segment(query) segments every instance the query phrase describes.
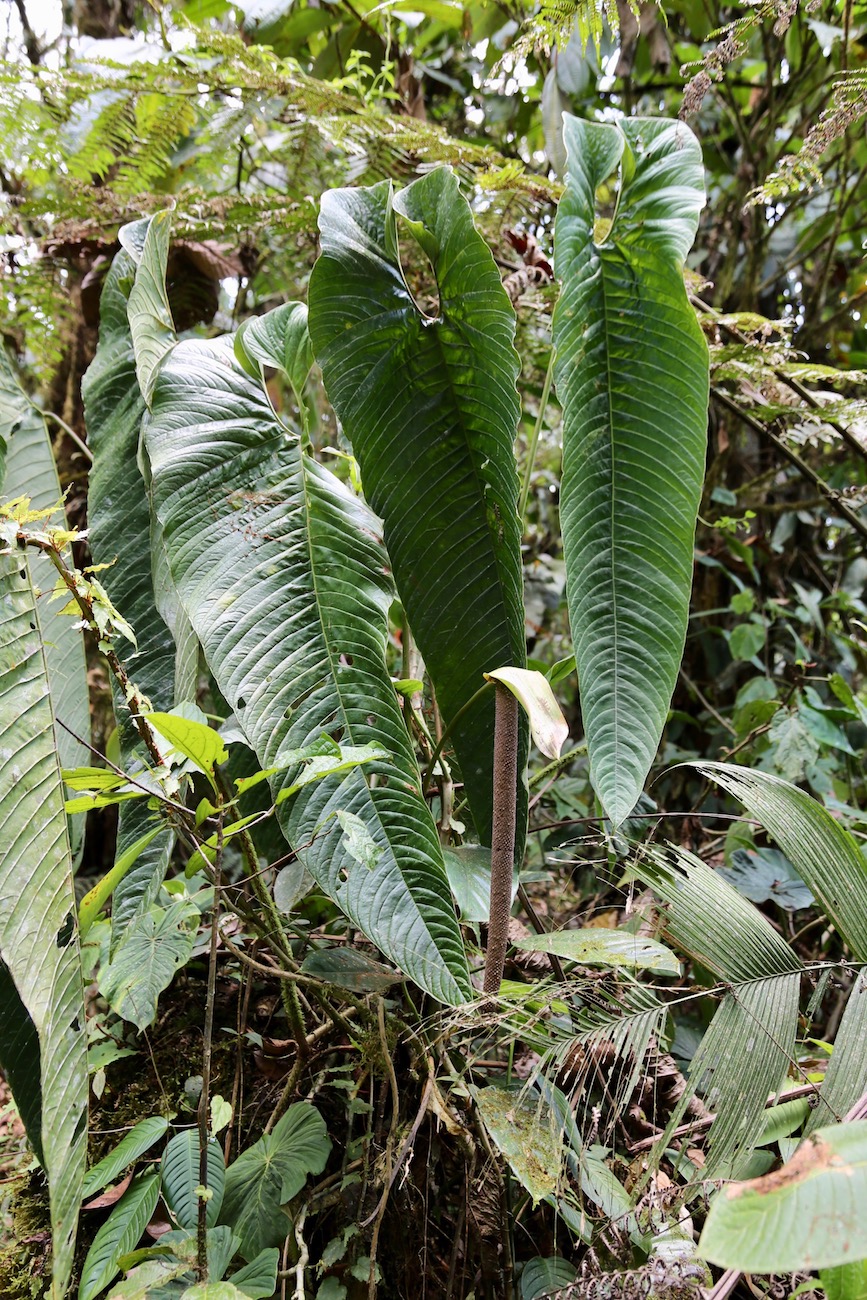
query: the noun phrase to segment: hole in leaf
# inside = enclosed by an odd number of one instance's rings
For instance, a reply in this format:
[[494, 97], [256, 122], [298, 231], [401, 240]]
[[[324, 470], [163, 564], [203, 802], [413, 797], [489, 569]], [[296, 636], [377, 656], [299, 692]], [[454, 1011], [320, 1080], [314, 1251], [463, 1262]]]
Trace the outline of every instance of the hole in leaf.
[[352, 667], [354, 661], [352, 656], [348, 654], [341, 654], [339, 660], [341, 666], [347, 666]]
[[242, 697], [238, 697], [237, 704], [237, 708], [242, 709], [246, 707], [246, 700]]
[[425, 321], [431, 323], [437, 320], [440, 314], [440, 302], [439, 291], [434, 267], [428, 255], [406, 225], [398, 219], [398, 244], [400, 268], [404, 282], [416, 308]]
[[341, 725], [333, 729], [328, 733], [333, 741], [339, 744], [343, 737], [345, 728]]
[[66, 917], [56, 936], [56, 944], [58, 948], [63, 948], [69, 945], [72, 939], [74, 932], [74, 914], [70, 911]]

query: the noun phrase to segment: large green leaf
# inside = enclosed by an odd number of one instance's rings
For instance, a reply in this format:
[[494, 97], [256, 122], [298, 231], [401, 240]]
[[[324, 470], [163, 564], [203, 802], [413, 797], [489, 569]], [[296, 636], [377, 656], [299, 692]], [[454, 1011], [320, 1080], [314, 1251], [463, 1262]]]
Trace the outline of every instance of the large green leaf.
[[[441, 167], [394, 195], [389, 181], [364, 189], [330, 191], [323, 196], [320, 219], [322, 254], [313, 271], [309, 290], [310, 334], [330, 398], [359, 461], [366, 497], [381, 519], [400, 597], [434, 685], [444, 718], [450, 723], [483, 683], [484, 672], [525, 663], [518, 486], [513, 447], [520, 409], [515, 385], [520, 363], [514, 349], [515, 317], [492, 256], [451, 171]], [[452, 740], [481, 842], [491, 844], [493, 692], [487, 693], [453, 724]], [[430, 260], [440, 302], [435, 319], [425, 315], [415, 302], [400, 268], [399, 234], [415, 239]], [[525, 822], [526, 798], [521, 781], [520, 820]]]
[[[235, 363], [230, 340], [180, 343], [165, 364], [155, 387], [152, 417], [144, 433], [153, 473], [154, 500], [175, 582], [214, 676], [264, 769], [276, 766], [283, 751], [302, 748], [327, 731], [349, 746], [376, 745], [392, 758], [343, 772], [304, 788], [279, 808], [281, 826], [311, 874], [352, 920], [410, 977], [445, 1003], [459, 1003], [470, 993], [466, 962], [435, 826], [421, 793], [419, 771], [385, 663], [386, 614], [393, 595], [375, 518], [276, 418], [264, 389]], [[372, 866], [357, 863], [337, 813], [359, 816], [381, 852]], [[271, 778], [274, 793], [292, 784], [298, 772], [290, 769]], [[376, 773], [375, 789], [368, 786], [367, 773]]]
[[[57, 577], [56, 571], [48, 558], [36, 552], [29, 552], [28, 563], [37, 595], [36, 608], [42, 638], [55, 721], [55, 743], [63, 767], [75, 767], [89, 761], [90, 715], [83, 636], [76, 619], [59, 614], [64, 602], [50, 602]], [[0, 404], [10, 413], [17, 410], [17, 419], [7, 434], [6, 472], [3, 492], [7, 499], [27, 495], [35, 511], [61, 506], [62, 494], [45, 419], [21, 389], [4, 349], [0, 346]], [[83, 845], [84, 817], [78, 814], [70, 819], [70, 835], [74, 857], [78, 858]], [[62, 506], [50, 523], [64, 528], [65, 524]]]
[[802, 1143], [793, 1157], [782, 1169], [746, 1183], [728, 1185], [715, 1197], [699, 1243], [699, 1253], [711, 1262], [753, 1273], [789, 1273], [803, 1269], [830, 1268], [867, 1258], [867, 1219], [863, 1213], [867, 1194], [867, 1121], [821, 1128]]
[[[95, 456], [89, 482], [88, 510], [91, 553], [97, 563], [112, 565], [99, 576], [109, 595], [136, 632], [137, 650], [125, 646], [125, 661], [131, 677], [156, 709], [168, 709], [194, 694], [195, 666], [187, 661], [176, 683], [176, 642], [158, 608], [154, 587], [154, 571], [160, 559], [151, 544], [151, 514], [146, 486], [139, 465], [141, 423], [147, 409], [138, 384], [132, 339], [127, 317], [128, 297], [135, 281], [136, 261], [126, 249], [117, 253], [102, 290], [99, 347], [82, 383], [89, 442]], [[154, 902], [166, 872], [173, 845], [173, 834], [164, 830], [144, 851], [114, 892], [112, 912], [112, 951]], [[154, 818], [145, 805], [134, 802], [121, 806], [116, 855], [118, 860], [150, 829]], [[122, 758], [129, 768], [147, 757], [122, 696], [115, 689], [115, 706], [120, 732]], [[125, 242], [140, 255], [148, 227], [146, 220], [125, 228]]]
[[46, 664], [29, 572], [20, 554], [0, 556], [0, 902], [0, 954], [39, 1037], [43, 1159], [49, 1182], [53, 1236], [53, 1296], [62, 1297], [71, 1270], [80, 1196], [86, 1160], [87, 1079], [84, 995], [77, 933], [71, 857]]
[[821, 805], [799, 788], [770, 773], [721, 763], [696, 763], [697, 770], [720, 785], [743, 804], [763, 825], [795, 867], [799, 876], [811, 889], [824, 910], [859, 960], [867, 960], [867, 862], [852, 835]]
[[229, 1225], [240, 1240], [240, 1252], [246, 1260], [253, 1261], [262, 1251], [282, 1245], [289, 1229], [289, 1221], [282, 1208], [300, 1191], [310, 1173], [320, 1173], [325, 1166], [331, 1147], [323, 1117], [307, 1103], [296, 1103], [289, 1107], [270, 1134], [266, 1134], [240, 1155], [227, 1171], [221, 1221]]
[[[553, 322], [557, 390], [564, 409], [564, 443], [560, 511], [567, 578], [567, 594], [593, 782], [612, 821], [618, 825], [633, 809], [657, 750], [683, 652], [693, 565], [693, 541], [705, 459], [708, 388], [708, 349], [684, 290], [682, 270], [705, 198], [698, 142], [684, 124], [655, 119], [625, 119], [614, 125], [583, 121], [564, 114], [564, 137], [568, 157], [566, 185], [555, 223], [555, 270], [562, 287]], [[613, 223], [604, 233], [596, 219], [595, 192], [620, 167], [620, 191]]]

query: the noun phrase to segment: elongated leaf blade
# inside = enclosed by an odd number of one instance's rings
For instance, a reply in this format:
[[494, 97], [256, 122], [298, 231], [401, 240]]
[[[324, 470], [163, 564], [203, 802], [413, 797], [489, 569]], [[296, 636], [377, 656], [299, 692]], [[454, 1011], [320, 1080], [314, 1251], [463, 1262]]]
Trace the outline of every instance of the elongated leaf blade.
[[118, 1260], [134, 1248], [142, 1236], [159, 1197], [160, 1181], [156, 1174], [132, 1180], [132, 1184], [97, 1232], [84, 1263], [78, 1293], [78, 1300], [95, 1300], [120, 1271]]
[[[631, 813], [659, 745], [683, 651], [692, 574], [694, 531], [704, 469], [708, 392], [708, 352], [683, 286], [682, 264], [694, 237], [704, 194], [700, 148], [686, 125], [654, 119], [626, 119], [614, 126], [565, 116], [563, 133], [568, 155], [566, 188], [556, 219], [555, 270], [562, 287], [553, 322], [556, 386], [564, 411], [564, 444], [560, 510], [567, 577], [567, 594], [593, 782], [615, 826]], [[620, 163], [622, 185], [612, 228], [596, 243], [595, 193]]]
[[[178, 675], [174, 635], [159, 611], [155, 593], [148, 491], [139, 466], [141, 423], [147, 409], [138, 384], [133, 343], [127, 316], [128, 298], [136, 276], [136, 261], [124, 248], [116, 256], [104, 284], [101, 299], [100, 339], [96, 355], [82, 382], [89, 441], [95, 457], [89, 483], [88, 507], [90, 546], [95, 563], [112, 565], [99, 576], [112, 601], [134, 627], [138, 649], [124, 658], [131, 677], [156, 709], [166, 709], [194, 695], [195, 663], [188, 658]], [[155, 900], [167, 868], [173, 845], [172, 833], [164, 830], [143, 852], [115, 890], [112, 911], [112, 951]], [[119, 862], [152, 827], [152, 815], [144, 805], [133, 802], [121, 808], [116, 858]], [[129, 769], [147, 757], [125, 703], [115, 689], [114, 703], [120, 733], [122, 759]], [[126, 228], [126, 244], [140, 249], [146, 235], [146, 221]]]
[[799, 876], [810, 888], [858, 959], [867, 961], [867, 863], [852, 835], [821, 805], [805, 792], [771, 773], [720, 763], [697, 763], [695, 767], [741, 802], [763, 825], [795, 867]]
[[[486, 694], [458, 718], [491, 669], [525, 664], [518, 486], [513, 444], [520, 410], [515, 385], [520, 363], [514, 349], [515, 317], [492, 257], [450, 170], [437, 168], [393, 197], [388, 181], [366, 189], [330, 191], [323, 196], [320, 220], [322, 255], [314, 268], [309, 291], [310, 335], [329, 395], [360, 464], [365, 494], [381, 519], [401, 601], [435, 687], [444, 719], [453, 724], [452, 739], [480, 840], [491, 844], [493, 699]], [[415, 304], [400, 269], [399, 232], [415, 238], [432, 262], [439, 298], [437, 319], [428, 319]], [[521, 790], [518, 843], [521, 852], [527, 798]]]
[[[445, 1003], [461, 1002], [470, 992], [466, 963], [435, 826], [420, 790], [420, 775], [385, 663], [386, 615], [392, 597], [387, 558], [377, 536], [377, 520], [331, 473], [320, 467], [276, 418], [264, 389], [235, 363], [230, 340], [181, 343], [165, 364], [156, 385], [146, 443], [152, 467], [155, 504], [175, 582], [218, 685], [233, 710], [263, 768], [276, 766], [280, 752], [311, 744], [326, 730], [349, 746], [372, 744], [388, 752], [391, 761], [366, 764], [305, 787], [279, 808], [280, 825], [313, 877], [355, 923], [409, 976]], [[361, 866], [349, 852], [337, 812], [359, 816], [381, 852], [373, 867]], [[271, 778], [275, 796], [298, 775], [290, 769]], [[376, 788], [369, 788], [366, 773], [376, 773]]]
[[71, 1268], [86, 1155], [87, 1081], [84, 996], [75, 914], [72, 867], [59, 762], [56, 750], [49, 683], [29, 573], [20, 556], [0, 556], [0, 844], [0, 954], [39, 1037], [42, 1102], [42, 1151], [49, 1184], [53, 1237], [53, 1296], [58, 1300], [64, 1292]]
[[[48, 557], [29, 551], [27, 560], [38, 595], [36, 602], [37, 620], [41, 631], [55, 721], [55, 741], [61, 764], [65, 767], [73, 767], [88, 761], [89, 753], [86, 747], [90, 740], [90, 714], [83, 635], [76, 619], [59, 614], [62, 603], [52, 603], [50, 598], [58, 575]], [[65, 527], [61, 490], [45, 419], [21, 389], [4, 349], [0, 347], [0, 400], [17, 418], [8, 438], [4, 495], [9, 498], [27, 495], [34, 511], [58, 507], [57, 514], [50, 522], [59, 527]], [[84, 818], [73, 816], [70, 826], [73, 854], [78, 859], [83, 844]]]
[[165, 1134], [168, 1128], [168, 1120], [159, 1116], [151, 1116], [137, 1123], [123, 1138], [113, 1150], [88, 1171], [82, 1191], [83, 1198], [87, 1199], [107, 1185], [140, 1155], [149, 1149]]

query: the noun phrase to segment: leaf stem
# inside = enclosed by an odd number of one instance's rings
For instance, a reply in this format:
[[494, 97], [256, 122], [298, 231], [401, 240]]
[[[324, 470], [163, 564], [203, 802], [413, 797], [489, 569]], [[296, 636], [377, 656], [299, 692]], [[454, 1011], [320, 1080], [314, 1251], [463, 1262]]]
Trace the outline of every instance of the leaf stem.
[[545, 377], [536, 420], [528, 448], [527, 461], [518, 510], [519, 519], [523, 521], [529, 497], [533, 470], [541, 428], [552, 385], [555, 359], [555, 350], [552, 345], [548, 366]]
[[515, 848], [519, 722], [519, 706], [516, 697], [505, 687], [497, 682], [494, 740], [494, 774], [489, 927], [483, 989], [486, 994], [497, 994], [501, 985], [507, 945]]

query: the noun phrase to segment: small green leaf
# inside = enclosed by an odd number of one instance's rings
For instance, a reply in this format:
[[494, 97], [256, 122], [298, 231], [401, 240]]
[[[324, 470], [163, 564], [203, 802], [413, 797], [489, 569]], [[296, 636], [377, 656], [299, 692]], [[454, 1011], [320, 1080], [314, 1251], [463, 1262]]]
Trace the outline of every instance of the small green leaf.
[[[490, 890], [491, 852], [489, 848], [473, 845], [464, 845], [457, 847], [444, 849], [443, 854], [451, 888], [463, 922], [471, 924], [488, 921], [490, 913]], [[513, 874], [512, 901], [516, 895], [518, 882], [516, 870]]]
[[173, 713], [148, 713], [145, 720], [177, 750], [188, 758], [204, 773], [213, 774], [215, 766], [227, 762], [228, 754], [223, 739], [218, 732], [204, 723]]
[[867, 1193], [867, 1120], [821, 1128], [803, 1142], [791, 1160], [782, 1169], [749, 1182], [728, 1184], [714, 1198], [699, 1244], [699, 1255], [721, 1266], [759, 1274], [794, 1272], [803, 1269], [826, 1269], [867, 1257], [867, 1220], [863, 1211]]
[[558, 705], [549, 681], [543, 674], [530, 669], [504, 667], [485, 674], [487, 680], [496, 681], [507, 687], [516, 697], [528, 716], [533, 739], [537, 747], [543, 755], [553, 760], [559, 757], [563, 743], [568, 739], [569, 727]]
[[82, 1199], [86, 1200], [105, 1187], [121, 1172], [162, 1137], [168, 1129], [168, 1120], [158, 1115], [141, 1121], [132, 1128], [112, 1151], [89, 1170], [85, 1178], [82, 1194]]
[[[200, 1156], [198, 1132], [195, 1128], [176, 1134], [167, 1145], [161, 1163], [162, 1194], [171, 1213], [183, 1229], [192, 1230], [197, 1227], [199, 1200], [196, 1189], [200, 1186], [199, 1168]], [[222, 1148], [212, 1139], [207, 1146], [208, 1190], [213, 1193], [207, 1201], [206, 1225], [212, 1229], [219, 1220], [225, 1185], [225, 1167]]]
[[195, 936], [194, 921], [198, 920], [198, 909], [187, 900], [181, 900], [165, 910], [155, 907], [134, 921], [107, 965], [102, 970], [99, 977], [99, 989], [116, 1013], [142, 1029], [147, 1028], [155, 1017], [158, 996], [170, 983], [177, 969], [184, 964], [191, 954]]
[[561, 930], [542, 935], [531, 935], [516, 942], [515, 946], [523, 950], [553, 953], [585, 965], [598, 965], [648, 970], [660, 975], [676, 977], [680, 975], [680, 964], [672, 952], [657, 941], [622, 930], [597, 928], [593, 927], [579, 930]]
[[210, 1116], [209, 1131], [212, 1138], [225, 1129], [232, 1119], [232, 1106], [221, 1095], [213, 1095], [210, 1101]]
[[239, 1251], [247, 1261], [253, 1261], [263, 1250], [282, 1246], [290, 1224], [282, 1208], [300, 1191], [310, 1173], [321, 1173], [332, 1148], [322, 1116], [308, 1103], [296, 1103], [289, 1107], [270, 1134], [266, 1134], [240, 1155], [227, 1171], [221, 1220], [231, 1226], [240, 1241]]
[[404, 978], [401, 974], [353, 949], [343, 948], [318, 949], [308, 954], [302, 965], [302, 971], [335, 986], [350, 989], [357, 992], [384, 992], [388, 987]]
[[160, 1179], [155, 1174], [135, 1179], [97, 1232], [83, 1265], [77, 1300], [94, 1300], [119, 1272], [118, 1259], [133, 1249], [140, 1239], [156, 1205], [159, 1195]]
[[735, 626], [729, 634], [729, 649], [734, 660], [750, 660], [759, 653], [764, 646], [766, 638], [766, 631], [763, 625], [759, 623], [747, 622]]

